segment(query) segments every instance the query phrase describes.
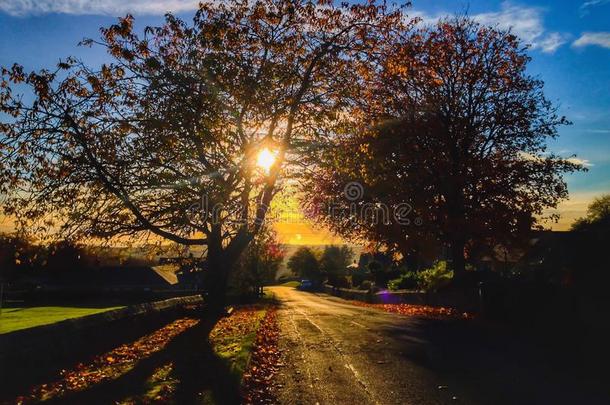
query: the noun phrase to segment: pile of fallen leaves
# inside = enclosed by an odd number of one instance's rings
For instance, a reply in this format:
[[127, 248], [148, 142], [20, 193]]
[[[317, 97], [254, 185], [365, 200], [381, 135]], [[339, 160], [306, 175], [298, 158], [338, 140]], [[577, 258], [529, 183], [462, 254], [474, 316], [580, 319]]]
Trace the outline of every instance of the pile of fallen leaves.
[[275, 398], [271, 389], [271, 382], [280, 365], [280, 353], [278, 347], [278, 342], [280, 334], [277, 318], [277, 312], [275, 308], [270, 308], [262, 321], [257, 333], [254, 349], [250, 359], [248, 370], [244, 374], [242, 384], [242, 396], [244, 404], [265, 404], [276, 403]]
[[473, 314], [458, 311], [452, 308], [440, 307], [433, 307], [424, 305], [402, 304], [374, 304], [357, 301], [350, 301], [355, 305], [383, 310], [387, 312], [396, 313], [407, 316], [414, 316], [432, 319], [473, 319]]
[[248, 306], [242, 306], [238, 308], [228, 317], [222, 318], [216, 323], [209, 336], [210, 343], [215, 347], [222, 345], [230, 340], [234, 340], [237, 337], [242, 337], [255, 332], [258, 325], [258, 317], [262, 308], [254, 305], [250, 305]]
[[69, 392], [80, 391], [92, 385], [116, 378], [130, 370], [138, 361], [162, 349], [176, 336], [200, 322], [196, 319], [184, 318], [175, 321], [152, 333], [141, 338], [134, 342], [122, 345], [102, 355], [97, 356], [87, 364], [79, 363], [73, 370], [62, 370], [60, 379], [54, 382], [33, 387], [27, 396], [16, 397], [15, 403], [20, 404], [31, 402], [36, 402], [52, 398], [56, 398]]

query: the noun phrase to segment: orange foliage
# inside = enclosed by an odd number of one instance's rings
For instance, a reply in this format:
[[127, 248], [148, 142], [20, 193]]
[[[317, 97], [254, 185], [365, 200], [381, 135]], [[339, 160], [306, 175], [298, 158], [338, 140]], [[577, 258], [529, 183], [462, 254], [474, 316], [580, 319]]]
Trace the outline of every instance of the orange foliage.
[[381, 309], [387, 312], [396, 313], [407, 316], [414, 316], [432, 319], [473, 319], [473, 314], [465, 312], [462, 313], [452, 308], [440, 307], [434, 307], [422, 305], [402, 304], [373, 304], [357, 301], [351, 301], [351, 303], [355, 305], [377, 309]]

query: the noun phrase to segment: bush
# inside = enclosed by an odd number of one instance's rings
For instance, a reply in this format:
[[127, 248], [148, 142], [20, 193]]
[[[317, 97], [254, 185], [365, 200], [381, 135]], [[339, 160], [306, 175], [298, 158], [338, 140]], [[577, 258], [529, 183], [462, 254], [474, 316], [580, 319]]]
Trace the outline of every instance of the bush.
[[357, 286], [361, 285], [364, 281], [369, 281], [369, 285], [371, 280], [371, 275], [369, 271], [368, 272], [366, 268], [356, 268], [352, 273], [352, 284], [353, 286]]
[[432, 266], [432, 267], [419, 272], [405, 272], [399, 277], [388, 282], [388, 287], [390, 290], [411, 289], [421, 289], [427, 292], [435, 292], [448, 285], [453, 277], [453, 271], [448, 269], [446, 261], [439, 261]]
[[448, 268], [446, 261], [438, 261], [434, 266], [419, 273], [419, 277], [421, 277], [421, 287], [427, 292], [435, 292], [449, 284], [453, 277], [453, 271]]
[[358, 287], [359, 290], [369, 291], [372, 287], [372, 282], [368, 280], [364, 280]]
[[327, 281], [329, 285], [339, 288], [348, 288], [350, 287], [350, 283], [347, 277], [343, 275], [340, 275], [330, 274]]
[[384, 263], [378, 260], [374, 260], [369, 262], [367, 266], [367, 270], [369, 271], [376, 286], [382, 287], [386, 287], [389, 281], [399, 276], [399, 272], [397, 268], [393, 266], [391, 262], [389, 263]]
[[420, 272], [413, 272], [409, 271], [404, 273], [398, 278], [392, 280], [388, 282], [388, 287], [390, 290], [413, 289], [417, 289], [422, 288], [422, 278]]

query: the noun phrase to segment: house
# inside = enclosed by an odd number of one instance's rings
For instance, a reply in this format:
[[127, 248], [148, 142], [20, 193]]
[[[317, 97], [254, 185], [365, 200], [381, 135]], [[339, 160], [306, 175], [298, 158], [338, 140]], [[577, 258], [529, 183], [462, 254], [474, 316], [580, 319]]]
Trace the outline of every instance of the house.
[[137, 291], [170, 290], [176, 288], [178, 281], [176, 273], [177, 267], [170, 265], [161, 265], [159, 266], [110, 266], [63, 273], [55, 277], [47, 279], [45, 283], [39, 287], [45, 290], [77, 290], [88, 291], [92, 290], [113, 291]]

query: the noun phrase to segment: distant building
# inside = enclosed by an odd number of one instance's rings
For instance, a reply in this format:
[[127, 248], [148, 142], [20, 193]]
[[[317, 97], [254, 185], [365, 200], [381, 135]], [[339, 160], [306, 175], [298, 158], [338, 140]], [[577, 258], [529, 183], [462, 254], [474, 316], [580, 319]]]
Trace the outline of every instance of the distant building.
[[177, 267], [172, 265], [160, 265], [158, 266], [130, 266], [104, 267], [64, 273], [52, 278], [48, 278], [42, 282], [39, 288], [47, 290], [60, 290], [64, 289], [71, 290], [136, 291], [167, 290], [176, 288], [178, 281], [176, 273]]

